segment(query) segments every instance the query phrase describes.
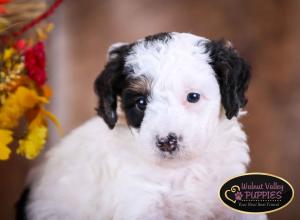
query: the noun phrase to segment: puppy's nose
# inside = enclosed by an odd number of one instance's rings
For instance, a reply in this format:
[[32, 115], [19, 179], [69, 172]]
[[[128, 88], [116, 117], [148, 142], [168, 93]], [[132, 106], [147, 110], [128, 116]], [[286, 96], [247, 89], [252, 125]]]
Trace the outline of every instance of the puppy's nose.
[[161, 137], [157, 136], [156, 138], [157, 138], [156, 144], [158, 148], [162, 151], [168, 151], [170, 153], [174, 151], [178, 148], [178, 139], [176, 134], [174, 133], [169, 133], [167, 137]]

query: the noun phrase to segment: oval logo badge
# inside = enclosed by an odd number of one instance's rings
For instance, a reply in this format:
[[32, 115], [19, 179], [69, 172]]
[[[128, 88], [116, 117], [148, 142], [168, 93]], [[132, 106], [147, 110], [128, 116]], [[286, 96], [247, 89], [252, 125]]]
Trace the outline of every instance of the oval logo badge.
[[290, 183], [282, 178], [277, 176], [265, 173], [249, 173], [233, 178], [224, 183], [219, 192], [220, 197], [223, 203], [227, 206], [237, 211], [249, 213], [268, 213], [276, 211], [281, 209], [285, 207], [292, 201], [294, 194], [294, 190]]

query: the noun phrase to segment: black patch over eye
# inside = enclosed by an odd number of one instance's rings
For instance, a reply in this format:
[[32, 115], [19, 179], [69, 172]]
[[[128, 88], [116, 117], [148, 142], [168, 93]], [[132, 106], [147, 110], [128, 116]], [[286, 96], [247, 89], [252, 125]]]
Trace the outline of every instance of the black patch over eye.
[[147, 102], [146, 97], [139, 97], [136, 101], [136, 106], [139, 110], [144, 111], [145, 111], [147, 104]]
[[200, 98], [200, 94], [199, 93], [191, 92], [192, 93], [188, 93], [187, 97], [187, 101], [191, 103], [195, 103], [199, 101]]
[[142, 122], [147, 104], [148, 99], [146, 94], [139, 93], [135, 91], [129, 90], [131, 89], [127, 89], [123, 91], [122, 98], [122, 107], [126, 115], [127, 123], [132, 126], [136, 128], [140, 127]]

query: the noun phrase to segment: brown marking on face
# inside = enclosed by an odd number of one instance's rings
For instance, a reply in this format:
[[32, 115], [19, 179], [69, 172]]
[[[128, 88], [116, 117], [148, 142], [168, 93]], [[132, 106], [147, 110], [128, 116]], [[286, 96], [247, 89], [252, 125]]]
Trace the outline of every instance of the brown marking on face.
[[127, 89], [128, 89], [132, 91], [137, 93], [138, 94], [148, 95], [150, 92], [150, 90], [151, 80], [143, 76], [135, 79], [130, 80]]

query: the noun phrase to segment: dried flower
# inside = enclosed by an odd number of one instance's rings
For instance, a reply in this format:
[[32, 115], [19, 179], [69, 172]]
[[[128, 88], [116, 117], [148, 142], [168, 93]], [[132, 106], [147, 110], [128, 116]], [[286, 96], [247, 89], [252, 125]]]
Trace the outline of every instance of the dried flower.
[[47, 134], [48, 130], [46, 126], [40, 125], [42, 126], [36, 126], [30, 129], [28, 134], [26, 138], [22, 140], [19, 141], [19, 146], [17, 150], [17, 153], [24, 156], [28, 159], [33, 159], [39, 154], [43, 147], [46, 142]]
[[19, 39], [21, 40], [17, 40], [14, 44], [15, 45], [13, 45], [16, 50], [21, 51], [25, 49], [26, 45], [26, 41], [23, 39]]
[[3, 105], [0, 109], [0, 128], [9, 129], [15, 128], [18, 124], [19, 123], [19, 119], [23, 116], [26, 111], [32, 108], [38, 104], [45, 103], [47, 103], [47, 99], [38, 95], [35, 90], [32, 90], [22, 86], [20, 86], [16, 91], [16, 92], [12, 94], [4, 101]]
[[28, 134], [25, 139], [19, 141], [19, 146], [17, 150], [17, 153], [22, 155], [26, 157], [28, 159], [33, 159], [39, 154], [43, 147], [46, 141], [48, 129], [47, 130], [44, 114], [42, 109], [39, 110], [39, 111], [28, 127]]
[[45, 53], [44, 44], [41, 42], [36, 43], [33, 47], [28, 49], [25, 53], [25, 66], [27, 70], [28, 74], [29, 77], [36, 82], [38, 86], [42, 86], [45, 83], [46, 79], [46, 75], [45, 64], [46, 66], [45, 57]]
[[[45, 84], [46, 78], [46, 72], [45, 68], [46, 64], [45, 50], [43, 41], [47, 40], [47, 34], [53, 29], [53, 25], [48, 23], [45, 27], [40, 27], [36, 25], [52, 14], [63, 0], [56, 0], [47, 10], [47, 4], [44, 2], [38, 2], [34, 0], [18, 1], [4, 0], [0, 0], [0, 34], [3, 34], [2, 39], [3, 44], [0, 53], [0, 160], [8, 160], [12, 150], [9, 145], [13, 142], [18, 144], [17, 153], [24, 156], [29, 159], [35, 158], [40, 152], [45, 144], [48, 133], [47, 121], [50, 120], [61, 130], [59, 123], [53, 114], [47, 111], [44, 106], [48, 101], [52, 93], [50, 88]], [[22, 38], [23, 34], [34, 27], [36, 27], [35, 33], [28, 38]], [[12, 134], [17, 129], [20, 135], [26, 130], [26, 136], [21, 138]], [[22, 126], [18, 125], [22, 120]]]

